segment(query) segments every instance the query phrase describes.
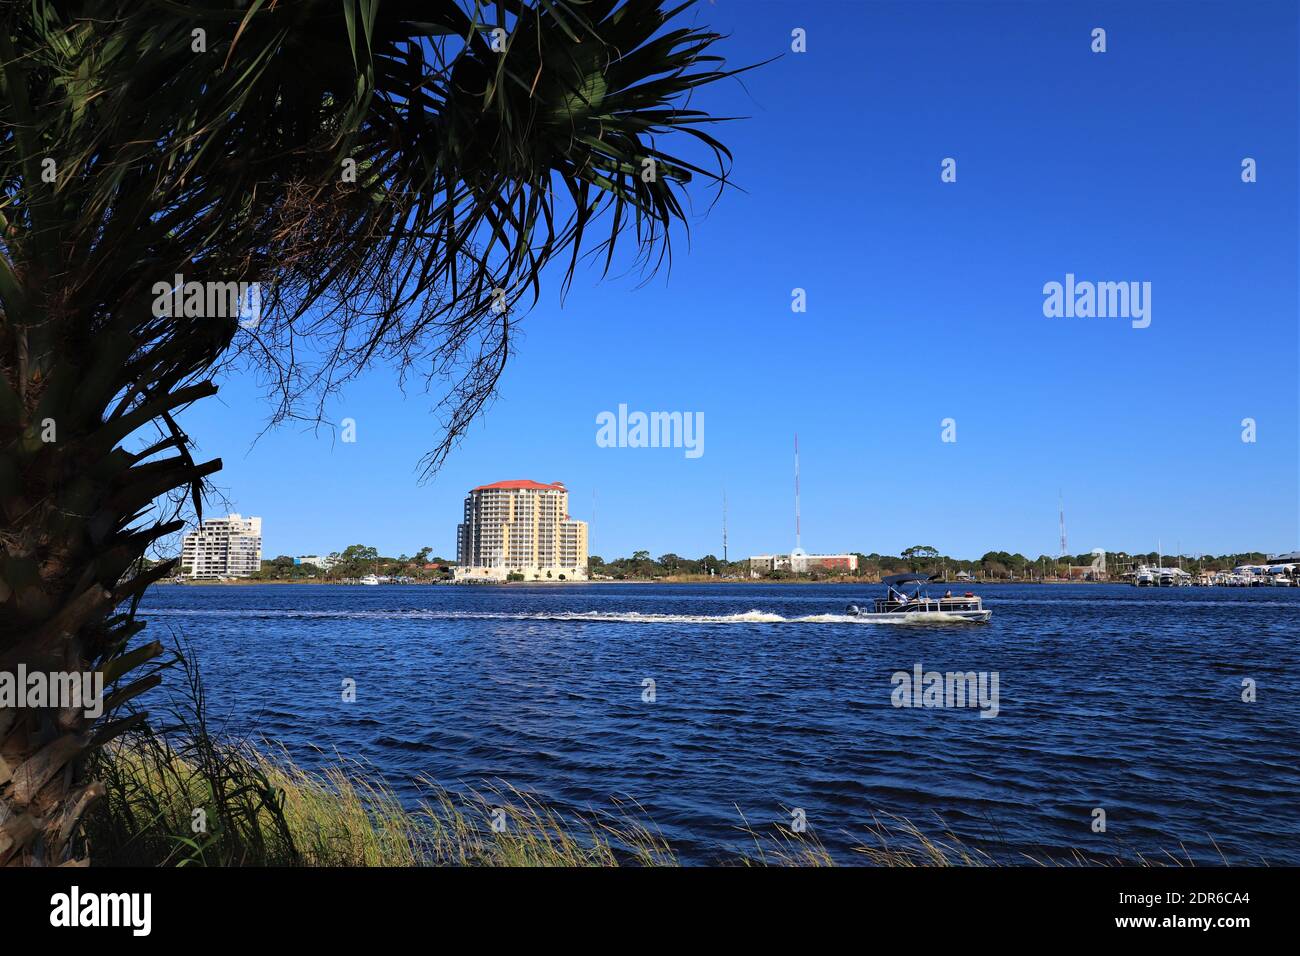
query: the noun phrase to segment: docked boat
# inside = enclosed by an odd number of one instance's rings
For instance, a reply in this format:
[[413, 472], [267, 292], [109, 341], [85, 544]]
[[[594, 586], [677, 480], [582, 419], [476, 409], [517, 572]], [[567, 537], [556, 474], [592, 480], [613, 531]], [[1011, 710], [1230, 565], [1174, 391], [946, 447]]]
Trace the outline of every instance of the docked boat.
[[881, 582], [887, 587], [885, 596], [874, 601], [871, 610], [850, 604], [845, 612], [853, 616], [880, 622], [924, 622], [930, 619], [937, 623], [957, 619], [973, 622], [989, 622], [992, 611], [983, 608], [981, 598], [970, 592], [955, 597], [950, 590], [941, 598], [931, 598], [925, 591], [925, 585], [939, 577], [915, 574], [901, 574], [884, 577]]
[[1157, 569], [1158, 578], [1157, 582], [1159, 587], [1178, 587], [1191, 586], [1193, 576], [1179, 568], [1162, 568]]
[[374, 574], [368, 574], [360, 578], [359, 582], [361, 585], [374, 586], [378, 586], [380, 583], [379, 578]]

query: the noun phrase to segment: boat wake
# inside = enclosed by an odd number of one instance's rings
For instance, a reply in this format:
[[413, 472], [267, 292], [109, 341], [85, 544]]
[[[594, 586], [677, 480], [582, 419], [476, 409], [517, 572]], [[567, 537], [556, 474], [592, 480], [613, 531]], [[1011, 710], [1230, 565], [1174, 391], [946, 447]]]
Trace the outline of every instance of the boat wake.
[[397, 620], [504, 620], [531, 622], [623, 623], [676, 625], [681, 624], [723, 625], [734, 624], [837, 624], [877, 625], [882, 624], [971, 623], [960, 616], [941, 613], [908, 613], [904, 619], [884, 621], [837, 613], [814, 614], [788, 617], [774, 612], [752, 609], [746, 612], [718, 615], [690, 614], [663, 614], [636, 612], [552, 611], [526, 613], [425, 610], [324, 610], [318, 611], [275, 609], [197, 609], [159, 608], [140, 612], [144, 618], [163, 616], [215, 616], [239, 618]]

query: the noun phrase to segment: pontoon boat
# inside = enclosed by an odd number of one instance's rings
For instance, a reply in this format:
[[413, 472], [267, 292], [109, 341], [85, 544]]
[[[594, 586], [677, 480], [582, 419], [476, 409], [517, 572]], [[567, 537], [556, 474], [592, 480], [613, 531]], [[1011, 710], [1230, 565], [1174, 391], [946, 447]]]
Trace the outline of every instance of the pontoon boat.
[[942, 598], [931, 598], [924, 591], [924, 584], [938, 579], [938, 575], [902, 574], [884, 577], [881, 582], [887, 586], [886, 596], [874, 600], [873, 610], [867, 610], [850, 604], [845, 613], [866, 619], [885, 622], [923, 622], [929, 620], [939, 622], [954, 619], [976, 622], [989, 622], [992, 611], [983, 608], [981, 598], [968, 591], [960, 596], [954, 596], [950, 590]]

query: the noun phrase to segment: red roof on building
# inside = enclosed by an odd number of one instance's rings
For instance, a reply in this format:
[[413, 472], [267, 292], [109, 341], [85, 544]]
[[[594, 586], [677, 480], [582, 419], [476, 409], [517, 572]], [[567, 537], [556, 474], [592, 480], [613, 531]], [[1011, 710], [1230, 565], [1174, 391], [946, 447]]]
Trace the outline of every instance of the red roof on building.
[[526, 489], [567, 491], [562, 482], [546, 484], [528, 480], [507, 480], [476, 487], [471, 491], [496, 490], [513, 490]]

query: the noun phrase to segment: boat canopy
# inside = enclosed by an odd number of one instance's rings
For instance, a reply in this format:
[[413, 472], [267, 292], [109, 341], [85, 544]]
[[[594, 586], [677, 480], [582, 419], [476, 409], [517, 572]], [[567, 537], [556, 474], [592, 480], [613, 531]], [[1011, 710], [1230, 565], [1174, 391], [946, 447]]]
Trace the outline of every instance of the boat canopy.
[[939, 575], [907, 574], [897, 574], [882, 578], [881, 582], [887, 585], [894, 586], [902, 584], [917, 582], [927, 582], [938, 579]]

